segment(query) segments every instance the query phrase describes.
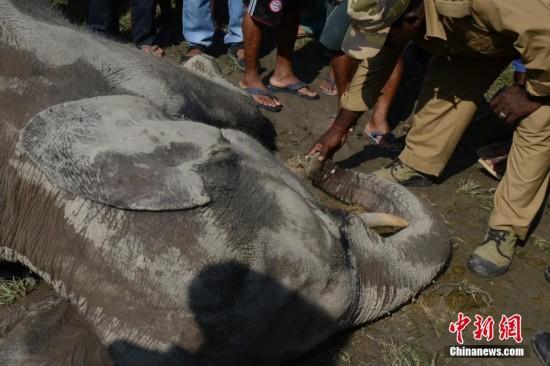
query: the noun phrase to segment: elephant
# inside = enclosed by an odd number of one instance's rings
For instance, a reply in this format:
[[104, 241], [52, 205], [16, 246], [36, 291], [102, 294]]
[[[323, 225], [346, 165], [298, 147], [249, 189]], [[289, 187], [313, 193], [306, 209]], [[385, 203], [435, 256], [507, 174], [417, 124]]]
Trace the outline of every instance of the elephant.
[[[0, 316], [0, 364], [14, 365], [279, 365], [308, 351], [337, 331], [380, 319], [408, 302], [444, 269], [451, 253], [446, 225], [429, 205], [403, 187], [369, 175], [342, 169], [329, 161], [321, 165], [309, 160], [307, 173], [317, 186], [344, 202], [360, 205], [368, 212], [359, 214], [323, 207], [300, 178], [291, 173], [273, 154], [274, 130], [248, 97], [216, 74], [207, 59], [198, 59], [185, 68], [143, 55], [138, 51], [70, 24], [45, 1], [0, 0], [0, 175], [0, 259], [25, 264], [52, 288], [33, 292], [4, 317]], [[383, 237], [371, 228], [380, 223], [403, 227], [399, 232]]]

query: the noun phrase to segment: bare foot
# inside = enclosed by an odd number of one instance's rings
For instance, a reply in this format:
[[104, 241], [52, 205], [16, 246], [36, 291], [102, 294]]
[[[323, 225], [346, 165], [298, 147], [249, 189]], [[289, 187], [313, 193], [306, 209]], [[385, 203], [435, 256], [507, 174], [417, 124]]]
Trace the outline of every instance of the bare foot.
[[146, 54], [152, 55], [160, 58], [164, 56], [164, 50], [157, 45], [142, 45], [138, 47]]
[[242, 60], [244, 60], [244, 48], [240, 48], [239, 50], [238, 48], [236, 55], [239, 62]]
[[188, 51], [186, 52], [185, 57], [187, 59], [192, 58], [190, 57], [198, 56], [204, 54], [204, 53], [203, 49], [196, 47], [190, 47]]

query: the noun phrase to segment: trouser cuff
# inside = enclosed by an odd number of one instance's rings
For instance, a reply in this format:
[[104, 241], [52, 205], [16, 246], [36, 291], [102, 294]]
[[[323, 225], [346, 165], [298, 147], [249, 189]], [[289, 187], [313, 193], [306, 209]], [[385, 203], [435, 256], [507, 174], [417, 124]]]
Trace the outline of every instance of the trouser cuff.
[[399, 159], [406, 165], [421, 173], [438, 177], [441, 173], [445, 167], [445, 163], [431, 161], [424, 158], [418, 156], [411, 150], [406, 146], [399, 156]]

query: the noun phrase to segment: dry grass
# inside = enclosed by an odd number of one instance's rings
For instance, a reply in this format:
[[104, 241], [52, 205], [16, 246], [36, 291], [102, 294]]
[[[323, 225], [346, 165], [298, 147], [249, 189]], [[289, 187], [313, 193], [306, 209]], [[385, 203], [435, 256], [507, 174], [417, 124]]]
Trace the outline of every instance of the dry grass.
[[[460, 180], [458, 187], [456, 191], [457, 194], [464, 194], [476, 199], [481, 207], [487, 211], [491, 211], [494, 206], [494, 196], [495, 188], [484, 189], [479, 183], [470, 177], [467, 178]], [[451, 212], [454, 207], [451, 204], [450, 208]]]
[[36, 284], [35, 280], [29, 279], [19, 279], [14, 278], [10, 279], [0, 279], [0, 305], [9, 305], [14, 303], [20, 299], [24, 297], [35, 288]]
[[544, 239], [540, 237], [536, 236], [532, 236], [528, 241], [527, 245], [532, 245], [538, 248], [544, 252], [545, 253], [550, 255], [550, 240]]
[[484, 306], [490, 306], [494, 301], [489, 293], [481, 288], [465, 280], [458, 283], [453, 283], [443, 284], [435, 287], [434, 291], [441, 289], [445, 289], [444, 294], [449, 308], [454, 309], [465, 309], [470, 308], [472, 309]]
[[471, 196], [475, 196], [479, 195], [483, 193], [483, 189], [482, 189], [480, 184], [476, 181], [470, 177], [468, 177], [468, 178], [460, 180], [458, 187], [456, 191], [457, 194], [466, 194]]
[[386, 365], [391, 366], [417, 366], [434, 365], [438, 354], [432, 354], [420, 347], [412, 344], [398, 344], [391, 335], [376, 339], [371, 336], [367, 335], [369, 339], [378, 344], [381, 348], [382, 357]]

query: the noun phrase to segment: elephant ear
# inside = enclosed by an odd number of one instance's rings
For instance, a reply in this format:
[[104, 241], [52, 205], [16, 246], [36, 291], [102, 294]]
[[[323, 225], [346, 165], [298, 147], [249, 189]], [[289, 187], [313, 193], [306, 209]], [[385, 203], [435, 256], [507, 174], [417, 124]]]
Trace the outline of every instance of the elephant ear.
[[218, 129], [199, 123], [169, 120], [163, 113], [143, 98], [128, 96], [110, 96], [85, 99], [53, 106], [32, 118], [21, 132], [20, 146], [53, 182], [65, 190], [98, 202], [124, 209], [157, 211], [185, 209], [207, 204], [210, 200], [197, 168], [217, 150], [223, 149], [226, 142]]

